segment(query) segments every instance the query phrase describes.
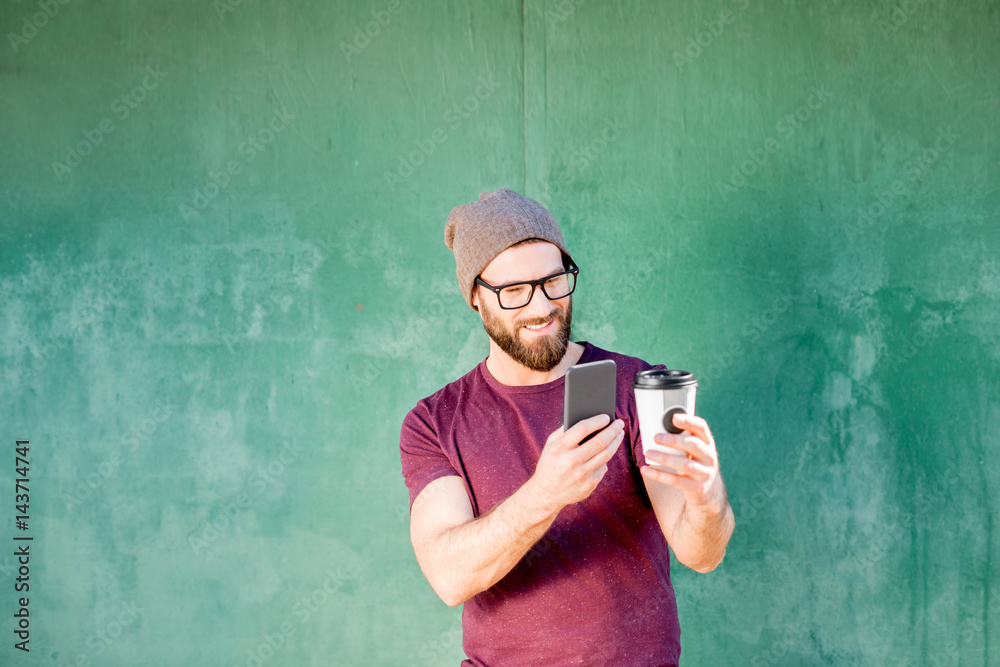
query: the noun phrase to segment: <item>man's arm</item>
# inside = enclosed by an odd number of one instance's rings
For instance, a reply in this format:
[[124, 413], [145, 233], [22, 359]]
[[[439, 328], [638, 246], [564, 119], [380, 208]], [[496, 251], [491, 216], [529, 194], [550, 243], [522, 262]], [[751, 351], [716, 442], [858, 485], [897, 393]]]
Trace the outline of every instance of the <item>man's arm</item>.
[[435, 591], [448, 606], [458, 606], [477, 593], [487, 589], [506, 575], [545, 533], [559, 514], [541, 507], [527, 483], [480, 518], [476, 520], [462, 478], [455, 476], [446, 476], [436, 480], [423, 489], [414, 502], [411, 511], [411, 538], [418, 563]]
[[734, 529], [734, 513], [727, 501], [724, 510], [691, 507], [686, 504], [683, 493], [668, 485], [645, 478], [644, 482], [659, 524], [664, 535], [679, 561], [686, 566], [701, 573], [711, 572], [723, 559], [729, 539]]
[[492, 586], [506, 575], [547, 531], [563, 507], [588, 497], [607, 471], [607, 464], [623, 440], [623, 423], [620, 419], [584, 444], [578, 444], [587, 434], [607, 424], [607, 415], [599, 415], [579, 423], [564, 433], [562, 427], [548, 437], [533, 476], [509, 497], [478, 518], [474, 518], [474, 513], [462, 480], [456, 476], [442, 477], [427, 485], [415, 499], [411, 509], [411, 539], [419, 566], [437, 594], [448, 606], [457, 606]]
[[652, 450], [646, 455], [649, 461], [665, 465], [675, 470], [677, 475], [645, 466], [640, 469], [649, 497], [662, 532], [680, 562], [690, 568], [702, 573], [710, 572], [723, 560], [728, 543], [735, 527], [735, 519], [720, 472], [714, 440], [704, 420], [687, 415], [679, 414], [674, 417], [676, 426], [688, 430], [689, 434], [666, 434], [657, 436], [656, 443], [686, 451], [687, 456], [671, 455]]

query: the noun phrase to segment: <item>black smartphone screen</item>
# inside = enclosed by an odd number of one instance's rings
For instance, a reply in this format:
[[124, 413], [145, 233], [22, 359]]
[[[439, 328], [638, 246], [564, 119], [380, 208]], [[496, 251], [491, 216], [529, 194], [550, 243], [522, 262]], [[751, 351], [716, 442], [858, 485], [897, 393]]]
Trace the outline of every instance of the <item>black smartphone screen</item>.
[[[565, 382], [563, 427], [565, 431], [580, 421], [601, 414], [607, 414], [610, 418], [609, 425], [615, 418], [616, 392], [616, 380], [617, 376], [616, 365], [612, 359], [571, 366], [567, 371]], [[582, 439], [581, 444], [600, 432], [600, 429]]]

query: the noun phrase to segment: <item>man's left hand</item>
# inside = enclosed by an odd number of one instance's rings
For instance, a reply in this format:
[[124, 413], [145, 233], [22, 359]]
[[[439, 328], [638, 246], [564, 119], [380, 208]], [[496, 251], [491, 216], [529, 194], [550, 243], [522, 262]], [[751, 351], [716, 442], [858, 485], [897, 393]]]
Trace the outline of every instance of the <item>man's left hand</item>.
[[718, 457], [714, 440], [705, 420], [699, 417], [677, 412], [673, 417], [673, 425], [685, 431], [678, 434], [657, 434], [654, 439], [655, 443], [685, 452], [683, 456], [652, 450], [646, 452], [646, 461], [670, 468], [677, 473], [668, 472], [646, 465], [640, 466], [640, 472], [646, 479], [672, 486], [682, 491], [689, 507], [712, 514], [720, 514], [726, 510], [726, 493], [719, 469]]

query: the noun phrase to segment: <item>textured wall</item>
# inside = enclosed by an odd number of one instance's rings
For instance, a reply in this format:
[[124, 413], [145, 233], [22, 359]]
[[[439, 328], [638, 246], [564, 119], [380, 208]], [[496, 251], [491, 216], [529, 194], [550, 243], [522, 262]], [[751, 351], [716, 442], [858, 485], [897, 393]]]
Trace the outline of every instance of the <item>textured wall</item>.
[[[15, 562], [10, 545], [0, 552], [3, 665], [334, 665], [457, 664], [461, 657], [458, 611], [439, 602], [412, 556], [398, 452], [399, 422], [416, 401], [468, 371], [489, 349], [479, 321], [459, 294], [442, 226], [450, 208], [506, 185], [550, 206], [582, 270], [573, 337], [700, 375], [699, 411], [713, 427], [738, 524], [725, 563], [707, 576], [674, 566], [686, 664], [995, 664], [1000, 661], [1000, 577], [993, 571], [1000, 429], [1000, 239], [999, 218], [1000, 4], [984, 0], [589, 2], [152, 2], [24, 1], [0, 7], [0, 290], [0, 423], [3, 535], [31, 535], [31, 653], [14, 650]], [[14, 528], [14, 440], [30, 439], [30, 528]]]

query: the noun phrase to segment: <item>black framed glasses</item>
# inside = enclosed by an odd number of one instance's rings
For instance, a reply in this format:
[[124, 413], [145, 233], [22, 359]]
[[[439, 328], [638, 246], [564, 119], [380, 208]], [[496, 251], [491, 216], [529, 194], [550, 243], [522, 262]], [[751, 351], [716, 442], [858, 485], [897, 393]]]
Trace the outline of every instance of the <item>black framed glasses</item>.
[[539, 286], [549, 300], [557, 300], [570, 295], [575, 290], [579, 268], [569, 259], [570, 267], [563, 271], [537, 280], [514, 283], [497, 286], [490, 285], [477, 276], [475, 280], [475, 284], [481, 285], [492, 291], [497, 295], [500, 307], [504, 309], [517, 309], [528, 305], [533, 297], [534, 289]]

